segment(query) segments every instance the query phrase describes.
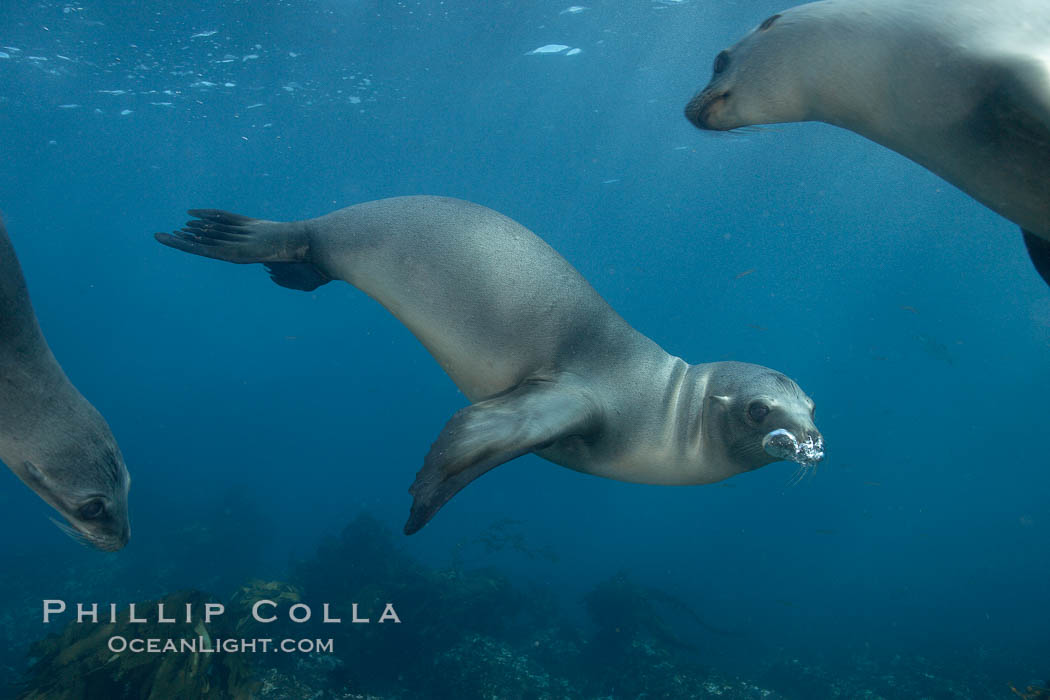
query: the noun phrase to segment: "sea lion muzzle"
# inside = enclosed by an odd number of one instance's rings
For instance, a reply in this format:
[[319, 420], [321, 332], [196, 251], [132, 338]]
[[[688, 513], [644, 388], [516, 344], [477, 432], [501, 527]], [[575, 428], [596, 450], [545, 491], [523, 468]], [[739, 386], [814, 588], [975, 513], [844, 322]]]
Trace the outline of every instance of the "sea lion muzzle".
[[763, 438], [762, 445], [766, 453], [780, 460], [794, 461], [804, 466], [814, 466], [824, 459], [824, 444], [822, 436], [818, 433], [809, 433], [804, 440], [800, 441], [790, 432], [784, 429], [778, 429], [769, 433]]

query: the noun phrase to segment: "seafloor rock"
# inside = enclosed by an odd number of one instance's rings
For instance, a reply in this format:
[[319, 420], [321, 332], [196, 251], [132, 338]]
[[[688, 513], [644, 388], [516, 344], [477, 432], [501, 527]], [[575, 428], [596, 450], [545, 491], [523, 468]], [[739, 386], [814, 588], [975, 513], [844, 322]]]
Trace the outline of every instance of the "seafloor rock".
[[474, 634], [464, 637], [459, 643], [434, 658], [432, 680], [429, 690], [435, 700], [459, 700], [463, 698], [500, 698], [504, 700], [550, 700], [573, 697], [572, 685], [567, 679], [553, 676], [532, 658], [502, 641]]

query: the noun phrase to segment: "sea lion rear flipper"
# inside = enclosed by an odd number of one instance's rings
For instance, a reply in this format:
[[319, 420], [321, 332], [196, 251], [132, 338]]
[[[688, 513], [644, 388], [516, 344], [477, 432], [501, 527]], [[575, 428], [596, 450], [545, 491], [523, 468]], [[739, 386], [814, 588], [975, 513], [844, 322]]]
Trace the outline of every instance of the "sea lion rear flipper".
[[264, 264], [274, 282], [282, 287], [304, 291], [311, 291], [331, 281], [312, 263], [301, 263], [275, 262]]
[[567, 382], [544, 380], [528, 380], [509, 392], [458, 411], [446, 425], [424, 460], [424, 464], [409, 490], [414, 499], [410, 515], [404, 529], [405, 534], [412, 534], [420, 529], [459, 491], [472, 481], [496, 466], [568, 436], [593, 432], [600, 421], [600, 409], [587, 390]]
[[1036, 269], [1049, 286], [1050, 284], [1050, 241], [1023, 230], [1025, 243], [1030, 257]]
[[186, 222], [183, 228], [172, 233], [155, 233], [156, 240], [166, 246], [201, 256], [241, 264], [264, 263], [274, 282], [281, 286], [310, 292], [331, 280], [309, 261], [309, 239], [302, 222], [279, 222], [256, 219], [220, 210], [200, 209], [187, 212], [196, 219]]

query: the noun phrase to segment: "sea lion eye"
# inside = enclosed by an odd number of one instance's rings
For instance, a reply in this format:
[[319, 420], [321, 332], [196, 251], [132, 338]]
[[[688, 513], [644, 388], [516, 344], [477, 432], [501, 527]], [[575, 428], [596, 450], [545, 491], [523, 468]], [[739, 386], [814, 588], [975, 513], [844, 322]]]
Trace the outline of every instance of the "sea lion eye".
[[765, 404], [761, 402], [756, 402], [751, 404], [748, 410], [748, 415], [754, 422], [759, 423], [769, 414], [770, 408]]
[[713, 71], [715, 75], [720, 74], [725, 71], [729, 64], [730, 60], [729, 55], [727, 51], [721, 51], [716, 57], [714, 62]]
[[103, 515], [105, 511], [104, 503], [99, 499], [95, 499], [80, 507], [78, 514], [79, 518], [83, 520], [92, 520], [97, 519]]
[[759, 31], [764, 31], [768, 29], [773, 25], [775, 21], [782, 16], [779, 14], [775, 14], [764, 21], [759, 27]]

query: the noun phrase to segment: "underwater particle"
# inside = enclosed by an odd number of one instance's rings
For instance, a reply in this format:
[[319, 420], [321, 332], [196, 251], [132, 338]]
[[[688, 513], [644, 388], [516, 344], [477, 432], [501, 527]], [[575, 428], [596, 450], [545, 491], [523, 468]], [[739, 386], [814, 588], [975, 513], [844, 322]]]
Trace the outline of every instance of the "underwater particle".
[[544, 55], [557, 54], [562, 52], [569, 48], [567, 45], [555, 44], [546, 44], [526, 53], [525, 55]]

